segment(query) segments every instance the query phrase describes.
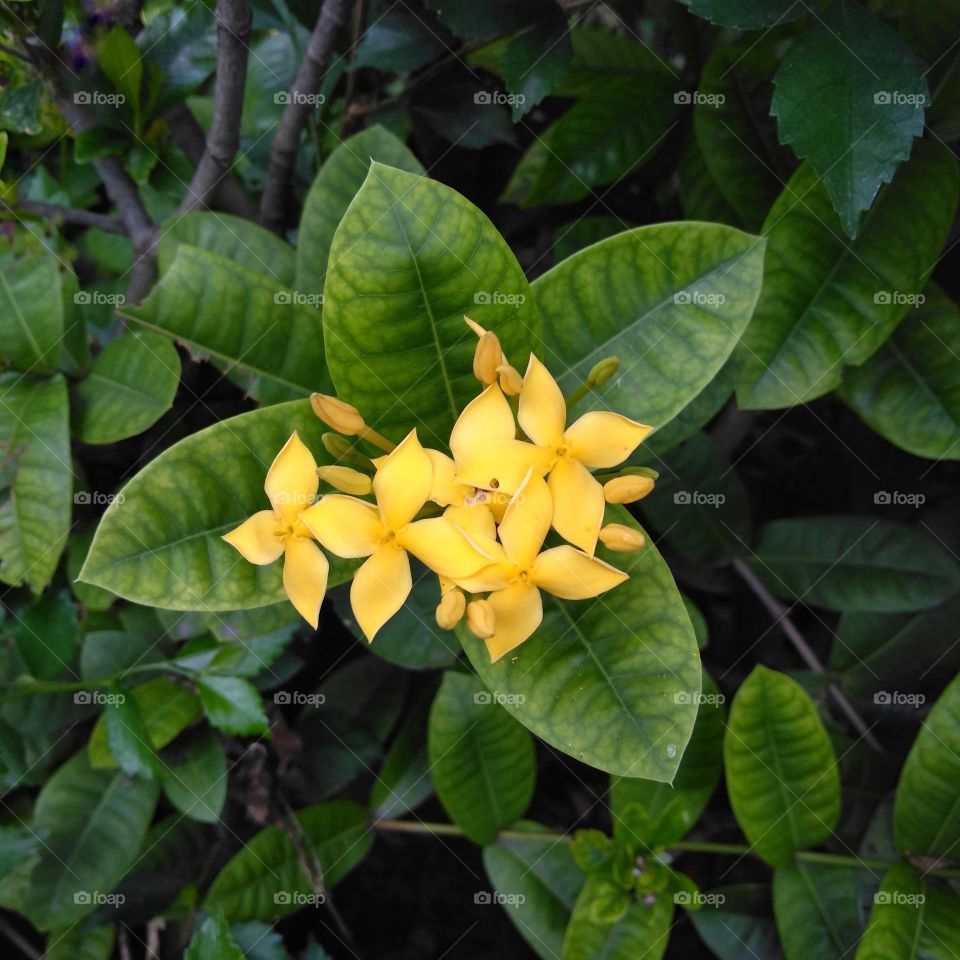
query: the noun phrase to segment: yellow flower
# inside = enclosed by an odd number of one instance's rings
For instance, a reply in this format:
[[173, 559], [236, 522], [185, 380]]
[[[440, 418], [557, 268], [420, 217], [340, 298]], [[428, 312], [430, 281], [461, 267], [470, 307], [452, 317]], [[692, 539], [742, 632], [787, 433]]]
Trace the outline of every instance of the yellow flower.
[[299, 613], [316, 629], [318, 623], [320, 607], [326, 590], [329, 566], [327, 559], [312, 539], [302, 520], [304, 511], [313, 503], [319, 484], [316, 461], [295, 431], [274, 460], [266, 476], [264, 487], [273, 509], [260, 511], [222, 538], [240, 552], [249, 562], [260, 565], [269, 564], [284, 554], [283, 583], [288, 597]]
[[409, 552], [440, 575], [454, 579], [472, 574], [490, 562], [490, 556], [480, 552], [455, 525], [443, 517], [414, 521], [415, 516], [430, 496], [433, 483], [433, 469], [429, 455], [420, 444], [414, 429], [389, 455], [378, 459], [372, 486], [378, 505], [335, 493], [324, 497], [302, 515], [302, 521], [324, 547], [336, 555], [347, 558], [368, 557], [355, 574], [351, 589], [351, 602], [357, 622], [370, 642], [378, 631], [403, 605], [412, 587]]
[[584, 599], [596, 596], [626, 581], [627, 575], [606, 563], [566, 544], [539, 553], [551, 524], [553, 505], [546, 482], [530, 470], [508, 507], [498, 531], [502, 545], [498, 552], [497, 561], [474, 575], [456, 580], [462, 588], [473, 593], [493, 591], [486, 601], [492, 614], [494, 632], [485, 641], [492, 663], [528, 639], [541, 623], [543, 614], [540, 589], [563, 599]]

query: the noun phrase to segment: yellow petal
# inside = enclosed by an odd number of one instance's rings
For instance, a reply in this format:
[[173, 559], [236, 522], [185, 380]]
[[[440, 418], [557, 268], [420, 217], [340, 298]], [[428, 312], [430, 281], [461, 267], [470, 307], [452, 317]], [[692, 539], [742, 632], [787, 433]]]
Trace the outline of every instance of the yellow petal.
[[381, 521], [379, 511], [370, 503], [344, 495], [333, 494], [325, 496], [301, 515], [300, 519], [314, 537], [328, 550], [339, 557], [352, 558], [369, 556], [377, 549], [386, 532]]
[[478, 446], [501, 440], [513, 440], [516, 435], [516, 427], [512, 411], [498, 384], [493, 383], [465, 407], [454, 426], [450, 439], [450, 449], [458, 466], [462, 466]]
[[412, 587], [412, 582], [409, 561], [406, 551], [392, 543], [381, 547], [361, 565], [355, 574], [350, 593], [352, 608], [357, 621], [368, 641], [372, 642], [377, 632], [403, 605]]
[[465, 498], [473, 489], [455, 480], [456, 466], [454, 460], [439, 451], [431, 449], [425, 449], [433, 468], [433, 482], [430, 494], [430, 500], [442, 506], [457, 505], [463, 504]]
[[495, 634], [485, 642], [492, 663], [521, 644], [532, 635], [542, 621], [542, 603], [539, 591], [536, 587], [526, 584], [519, 584], [492, 594], [488, 599], [489, 605], [493, 608], [495, 621]]
[[283, 581], [286, 594], [297, 611], [316, 629], [318, 625], [320, 607], [323, 600], [327, 584], [329, 565], [327, 558], [313, 540], [291, 537], [286, 545], [283, 573]]
[[235, 529], [224, 535], [222, 539], [234, 546], [247, 561], [260, 565], [274, 562], [283, 552], [283, 542], [275, 533], [279, 526], [277, 518], [271, 510], [264, 510], [254, 514]]
[[491, 441], [474, 448], [466, 458], [458, 461], [457, 479], [461, 482], [477, 488], [496, 491], [501, 494], [513, 494], [521, 484], [525, 475], [532, 466], [540, 476], [545, 471], [544, 450], [533, 445], [516, 439], [502, 439]]
[[560, 388], [545, 366], [531, 353], [519, 400], [518, 420], [522, 429], [535, 444], [542, 446], [553, 446], [561, 443], [566, 421], [566, 405]]
[[429, 455], [420, 444], [414, 429], [386, 458], [378, 469], [373, 481], [373, 487], [380, 510], [381, 518], [387, 529], [397, 532], [409, 523], [429, 498], [433, 484], [433, 469]]
[[554, 504], [546, 482], [529, 470], [526, 478], [514, 496], [499, 527], [498, 533], [508, 558], [522, 570], [530, 569], [550, 528], [554, 513]]
[[275, 512], [290, 521], [314, 501], [319, 485], [316, 463], [312, 454], [301, 440], [298, 433], [294, 431], [271, 465], [266, 476], [264, 488]]
[[494, 517], [489, 507], [485, 502], [477, 502], [470, 506], [450, 506], [444, 512], [444, 517], [452, 523], [466, 532], [470, 537], [492, 541], [496, 540], [496, 525]]
[[467, 536], [444, 517], [421, 520], [408, 525], [397, 534], [397, 542], [432, 570], [442, 576], [457, 579], [471, 575], [490, 563], [493, 558], [480, 550]]
[[554, 500], [553, 526], [563, 538], [590, 554], [594, 552], [605, 509], [603, 487], [580, 462], [569, 457], [562, 457], [555, 464], [549, 478], [549, 488]]
[[619, 465], [630, 456], [640, 443], [652, 432], [652, 428], [615, 413], [598, 411], [584, 413], [566, 432], [565, 439], [569, 455], [591, 468], [607, 468]]
[[484, 593], [503, 590], [512, 585], [517, 579], [520, 572], [515, 564], [507, 560], [504, 556], [497, 562], [483, 568], [473, 575], [458, 580], [457, 585], [469, 593]]
[[532, 575], [533, 580], [539, 587], [556, 596], [565, 599], [578, 600], [594, 597], [618, 585], [629, 578], [626, 574], [603, 561], [588, 555], [567, 544], [543, 552], [537, 559]]

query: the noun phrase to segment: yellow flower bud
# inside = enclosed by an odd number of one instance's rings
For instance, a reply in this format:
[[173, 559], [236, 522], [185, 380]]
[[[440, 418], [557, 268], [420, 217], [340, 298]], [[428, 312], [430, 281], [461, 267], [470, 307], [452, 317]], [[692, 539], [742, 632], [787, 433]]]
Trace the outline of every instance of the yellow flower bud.
[[310, 398], [313, 411], [319, 418], [335, 430], [347, 436], [351, 436], [364, 433], [367, 429], [364, 419], [355, 407], [336, 398], [331, 396], [314, 393]]
[[464, 321], [478, 337], [482, 337], [487, 330], [467, 316], [464, 316]]
[[466, 606], [467, 626], [476, 637], [482, 640], [490, 639], [495, 633], [495, 616], [493, 608], [487, 600], [474, 600]]
[[368, 494], [372, 491], [372, 482], [370, 477], [361, 472], [345, 466], [322, 466], [317, 468], [317, 474], [320, 480], [342, 492], [356, 496], [362, 496]]
[[508, 364], [503, 364], [497, 368], [500, 376], [500, 387], [507, 396], [518, 396], [521, 391], [523, 383], [522, 377], [514, 367]]
[[648, 495], [654, 489], [654, 480], [650, 477], [635, 475], [628, 475], [615, 478], [607, 482], [603, 488], [606, 501], [613, 504], [625, 504], [639, 500]]
[[485, 387], [496, 381], [498, 374], [498, 367], [502, 361], [502, 352], [500, 343], [498, 338], [494, 333], [487, 331], [478, 339], [473, 362], [473, 374]]
[[621, 524], [613, 523], [602, 527], [599, 533], [599, 538], [606, 548], [616, 552], [637, 552], [645, 546], [645, 539], [639, 531], [631, 527]]
[[615, 356], [609, 356], [596, 364], [590, 371], [585, 381], [587, 386], [591, 388], [596, 388], [601, 386], [614, 376], [619, 368], [620, 364], [619, 358]]
[[463, 617], [466, 607], [466, 598], [460, 589], [454, 588], [444, 593], [439, 604], [436, 609], [436, 622], [441, 629], [448, 630], [453, 630]]

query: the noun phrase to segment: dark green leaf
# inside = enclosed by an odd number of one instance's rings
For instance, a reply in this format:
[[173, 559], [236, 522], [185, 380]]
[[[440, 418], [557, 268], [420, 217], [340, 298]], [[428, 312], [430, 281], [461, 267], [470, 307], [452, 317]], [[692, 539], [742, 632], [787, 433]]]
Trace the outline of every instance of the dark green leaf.
[[238, 677], [219, 677], [207, 675], [197, 678], [196, 683], [207, 717], [212, 725], [228, 733], [239, 735], [250, 735], [267, 734], [269, 726], [258, 691], [249, 682]]
[[128, 693], [117, 688], [115, 700], [107, 705], [104, 711], [106, 737], [110, 755], [127, 774], [153, 778], [159, 770], [159, 763], [151, 745], [151, 738], [136, 699]]
[[72, 661], [78, 644], [77, 608], [65, 590], [52, 593], [46, 593], [19, 612], [14, 628], [17, 649], [32, 675], [42, 679], [49, 679], [62, 676]]
[[235, 943], [226, 920], [221, 909], [215, 909], [195, 930], [184, 954], [184, 960], [244, 960], [244, 954]]
[[720, 25], [742, 29], [756, 29], [775, 26], [790, 21], [810, 12], [810, 4], [805, 0], [690, 0], [689, 4], [691, 11], [697, 15]]
[[515, 98], [512, 108], [512, 114], [515, 122], [545, 98], [565, 76], [572, 60], [573, 51], [568, 25], [564, 17], [558, 16], [535, 25], [512, 39], [505, 49], [500, 61], [501, 72], [508, 90]]
[[208, 729], [196, 740], [189, 743], [173, 757], [164, 757], [166, 772], [163, 783], [164, 794], [173, 806], [187, 817], [201, 822], [214, 823], [218, 821], [226, 799], [227, 787], [227, 762], [219, 737]]
[[716, 909], [708, 909], [690, 912], [689, 916], [697, 932], [719, 960], [754, 960], [776, 956], [779, 948], [775, 926], [769, 914], [770, 888], [759, 884], [743, 884], [716, 888], [710, 892], [724, 898]]
[[427, 745], [427, 722], [429, 702], [425, 697], [405, 719], [382, 764], [370, 794], [369, 805], [375, 819], [395, 818], [418, 807], [433, 791]]
[[437, 33], [435, 26], [431, 28], [419, 16], [404, 8], [389, 8], [371, 24], [364, 33], [350, 68], [373, 67], [380, 70], [402, 73], [415, 69], [431, 61], [445, 51], [446, 45], [442, 36]]

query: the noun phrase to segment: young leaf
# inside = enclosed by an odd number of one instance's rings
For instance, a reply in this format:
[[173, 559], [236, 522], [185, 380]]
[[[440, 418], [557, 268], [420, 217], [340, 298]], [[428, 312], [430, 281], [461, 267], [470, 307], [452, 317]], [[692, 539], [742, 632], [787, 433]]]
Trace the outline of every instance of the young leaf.
[[184, 954], [184, 960], [244, 960], [244, 954], [235, 943], [222, 910], [216, 909], [196, 928]]
[[264, 712], [260, 694], [249, 682], [238, 677], [221, 677], [206, 675], [197, 678], [196, 683], [206, 714], [211, 725], [228, 733], [241, 736], [267, 734], [270, 727]]
[[103, 714], [109, 752], [119, 766], [129, 775], [141, 775], [151, 780], [159, 770], [159, 762], [152, 748], [150, 736], [136, 699], [131, 695], [117, 688], [115, 692], [115, 700], [107, 705]]
[[536, 771], [533, 742], [527, 731], [497, 704], [492, 693], [477, 678], [447, 671], [429, 713], [428, 747], [432, 777], [439, 798], [450, 817], [477, 844], [486, 844], [494, 840], [498, 831], [522, 816], [532, 797]]
[[121, 27], [117, 26], [101, 37], [96, 44], [97, 63], [104, 74], [110, 81], [115, 89], [123, 96], [137, 121], [136, 125], [139, 129], [140, 98], [143, 67], [140, 50], [133, 38]]
[[774, 866], [789, 866], [795, 852], [819, 844], [832, 833], [840, 813], [840, 783], [834, 750], [812, 701], [798, 684], [787, 676], [758, 665], [734, 697], [724, 741], [724, 760], [728, 792], [735, 816], [755, 852]]

